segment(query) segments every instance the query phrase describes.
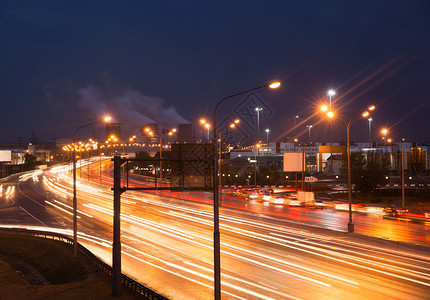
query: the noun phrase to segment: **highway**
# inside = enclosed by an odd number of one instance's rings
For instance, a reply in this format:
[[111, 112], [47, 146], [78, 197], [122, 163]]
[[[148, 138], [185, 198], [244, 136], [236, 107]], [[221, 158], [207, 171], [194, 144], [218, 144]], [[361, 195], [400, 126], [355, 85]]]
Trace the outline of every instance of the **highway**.
[[[285, 207], [224, 196], [220, 212], [222, 281], [222, 299], [428, 299], [430, 290], [430, 232], [428, 224], [420, 224], [383, 216], [355, 213], [356, 234], [344, 234], [348, 216], [346, 212]], [[163, 192], [162, 197], [155, 193], [129, 192], [122, 194], [121, 228], [123, 272], [156, 291], [171, 299], [213, 299], [213, 284], [212, 217], [211, 194], [202, 192], [188, 193]], [[71, 219], [72, 187], [68, 166], [29, 174], [20, 178], [16, 176], [0, 183], [0, 223], [4, 226], [13, 226], [50, 229], [71, 234]], [[112, 223], [112, 192], [109, 185], [109, 162], [104, 162], [103, 167], [104, 187], [98, 184], [98, 164], [90, 165], [94, 179], [92, 183], [87, 182], [85, 171], [78, 181], [79, 241], [108, 263], [111, 263]]]

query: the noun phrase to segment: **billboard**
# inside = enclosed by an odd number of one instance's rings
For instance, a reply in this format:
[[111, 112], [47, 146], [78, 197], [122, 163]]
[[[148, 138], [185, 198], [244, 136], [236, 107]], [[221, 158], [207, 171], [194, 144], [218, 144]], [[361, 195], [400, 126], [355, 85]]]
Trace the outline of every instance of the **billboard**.
[[10, 163], [12, 158], [12, 154], [11, 156], [12, 151], [10, 150], [0, 150], [0, 163]]
[[297, 153], [293, 152], [289, 152], [287, 153], [283, 153], [283, 171], [286, 172], [300, 172], [304, 171], [305, 157], [305, 153], [301, 152], [297, 152]]
[[213, 160], [214, 146], [211, 144], [171, 144], [172, 171], [170, 181], [171, 187], [180, 188], [209, 188], [213, 187]]

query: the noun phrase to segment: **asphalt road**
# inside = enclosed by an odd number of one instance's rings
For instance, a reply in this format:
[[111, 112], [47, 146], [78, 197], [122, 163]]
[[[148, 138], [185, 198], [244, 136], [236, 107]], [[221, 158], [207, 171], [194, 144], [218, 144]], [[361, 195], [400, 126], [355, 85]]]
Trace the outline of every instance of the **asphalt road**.
[[[425, 245], [430, 245], [429, 230], [427, 224], [415, 224], [397, 219], [390, 219], [375, 215], [355, 214], [356, 234], [345, 234], [347, 213], [330, 210], [317, 210], [281, 207], [225, 197], [220, 213], [221, 228], [222, 274], [223, 299], [427, 299], [430, 291], [430, 250]], [[156, 194], [136, 192], [127, 192], [122, 195], [122, 249], [123, 271], [134, 278], [171, 299], [213, 299], [212, 209], [210, 195], [205, 193], [176, 193], [164, 192], [162, 197]], [[59, 169], [21, 178], [14, 177], [6, 182], [0, 182], [0, 222], [5, 226], [41, 227], [70, 232], [71, 224], [71, 181], [66, 169]], [[86, 183], [84, 175], [78, 182], [79, 241], [107, 262], [111, 261], [112, 221], [112, 193], [109, 187]], [[105, 168], [103, 175], [108, 184], [109, 169]], [[97, 166], [93, 166], [94, 179], [97, 183]]]

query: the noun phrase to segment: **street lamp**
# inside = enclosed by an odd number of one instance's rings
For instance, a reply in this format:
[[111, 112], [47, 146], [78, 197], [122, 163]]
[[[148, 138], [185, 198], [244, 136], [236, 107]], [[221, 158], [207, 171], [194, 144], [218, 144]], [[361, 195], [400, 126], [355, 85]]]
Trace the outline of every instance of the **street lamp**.
[[[364, 112], [360, 115], [358, 115], [348, 121], [339, 115], [338, 118], [345, 124], [347, 131], [347, 162], [348, 184], [348, 190], [349, 210], [349, 214], [348, 233], [353, 233], [354, 231], [354, 225], [352, 219], [352, 196], [351, 173], [350, 150], [350, 126], [353, 120], [354, 120], [360, 116], [363, 117], [368, 117], [370, 113], [368, 112], [374, 110], [375, 106], [371, 105], [368, 109], [369, 110]], [[330, 111], [326, 114], [329, 118], [333, 118], [335, 116], [334, 112]]]
[[332, 96], [334, 96], [336, 94], [334, 90], [330, 89], [328, 92], [329, 98], [329, 103], [330, 107], [329, 105], [330, 111], [332, 108], [331, 104], [332, 100]]
[[266, 143], [267, 141], [267, 146], [269, 146], [269, 135], [270, 129], [266, 129], [265, 131], [266, 131], [267, 136], [267, 140]]
[[102, 120], [98, 120], [87, 124], [80, 127], [75, 130], [73, 136], [73, 232], [74, 254], [75, 258], [77, 255], [77, 208], [76, 187], [76, 147], [75, 143], [76, 139], [76, 135], [80, 129], [90, 126], [99, 122], [103, 120], [104, 122], [108, 122], [112, 119], [111, 118], [110, 116], [105, 116]]
[[310, 125], [307, 125], [309, 136], [309, 144], [311, 141], [311, 128], [314, 126]]
[[[176, 131], [176, 129], [175, 128], [171, 129], [167, 129], [163, 128], [162, 130], [162, 134], [161, 134], [159, 142], [160, 142], [160, 155], [159, 153], [160, 161], [160, 184], [161, 188], [163, 186], [162, 179], [163, 178], [162, 174], [163, 170], [162, 165], [162, 144], [164, 139], [164, 135], [167, 130], [169, 136], [172, 136]], [[160, 197], [162, 194], [162, 190], [160, 190]]]
[[207, 142], [209, 145], [210, 141], [210, 129], [211, 125], [204, 119], [200, 119], [200, 123], [206, 128], [207, 128]]
[[401, 177], [402, 193], [402, 208], [406, 207], [405, 206], [405, 190], [404, 173], [404, 144], [405, 140], [403, 137], [402, 142], [402, 154], [401, 158], [402, 160], [401, 165], [402, 171], [401, 169], [401, 173], [402, 179]]
[[260, 144], [256, 144], [255, 147], [255, 158], [254, 175], [254, 185], [256, 188], [257, 184], [257, 164], [258, 160], [257, 162], [259, 151], [259, 149], [261, 145]]
[[373, 119], [372, 118], [368, 118], [369, 124], [369, 142], [370, 144], [372, 140], [371, 137], [371, 123]]
[[[218, 193], [219, 197], [219, 201], [220, 203], [222, 202], [220, 190], [222, 185], [221, 169], [222, 155], [222, 139], [221, 131], [219, 131], [218, 146], [218, 179], [219, 177], [218, 186], [219, 190]], [[238, 120], [237, 118], [235, 121], [228, 126], [232, 129], [236, 127], [240, 122], [239, 118]], [[226, 137], [228, 134], [228, 128], [226, 128]]]
[[259, 133], [259, 114], [261, 110], [262, 112], [263, 108], [257, 107], [255, 109], [257, 113], [257, 140], [258, 142], [260, 138]]
[[216, 148], [217, 146], [215, 142], [217, 138], [216, 113], [219, 106], [226, 100], [234, 97], [240, 95], [256, 90], [268, 87], [272, 89], [278, 88], [280, 85], [280, 81], [273, 81], [258, 87], [254, 88], [231, 95], [221, 99], [216, 105], [214, 109], [213, 118], [213, 138], [214, 142], [213, 169], [213, 184], [214, 218], [214, 230], [213, 234], [214, 244], [214, 296], [215, 300], [221, 300], [221, 293], [220, 254], [220, 244], [219, 221], [219, 192], [217, 187], [216, 189], [217, 181], [217, 161]]
[[296, 136], [296, 130], [297, 132], [296, 127], [296, 119], [300, 118], [299, 117], [298, 115], [295, 115], [293, 118], [294, 125], [293, 130], [293, 135]]
[[207, 142], [209, 145], [210, 141], [210, 129], [211, 125], [207, 123], [206, 122], [205, 126], [207, 129]]
[[[330, 165], [330, 172], [333, 172], [333, 159], [332, 142], [332, 128], [329, 124], [330, 143], [330, 156], [331, 160]], [[332, 111], [332, 97], [336, 94], [334, 90], [332, 89], [330, 89], [327, 93], [329, 97], [329, 110]]]

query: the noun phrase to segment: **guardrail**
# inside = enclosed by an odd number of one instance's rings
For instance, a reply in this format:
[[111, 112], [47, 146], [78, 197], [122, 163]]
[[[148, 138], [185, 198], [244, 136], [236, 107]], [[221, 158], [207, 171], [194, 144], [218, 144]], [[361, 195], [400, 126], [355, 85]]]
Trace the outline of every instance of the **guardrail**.
[[[70, 244], [73, 244], [73, 239], [65, 235], [59, 233], [49, 232], [37, 230], [29, 230], [17, 228], [0, 228], [0, 233], [23, 235], [38, 237], [42, 237], [46, 239], [58, 240], [59, 241]], [[148, 288], [124, 274], [121, 274], [121, 279], [122, 285], [128, 287], [132, 290], [148, 299], [153, 300], [168, 300], [168, 298], [162, 296]], [[97, 257], [85, 247], [78, 243], [78, 247], [79, 251], [89, 258], [92, 263], [96, 265], [97, 268], [107, 275], [112, 276], [112, 267]]]

